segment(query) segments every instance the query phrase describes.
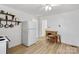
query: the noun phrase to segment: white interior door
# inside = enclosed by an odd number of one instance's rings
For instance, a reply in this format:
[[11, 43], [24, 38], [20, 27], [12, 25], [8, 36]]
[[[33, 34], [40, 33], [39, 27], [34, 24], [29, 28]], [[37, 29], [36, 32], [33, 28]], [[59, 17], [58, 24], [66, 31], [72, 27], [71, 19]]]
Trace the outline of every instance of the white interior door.
[[45, 36], [45, 31], [47, 27], [47, 20], [42, 20], [42, 36]]

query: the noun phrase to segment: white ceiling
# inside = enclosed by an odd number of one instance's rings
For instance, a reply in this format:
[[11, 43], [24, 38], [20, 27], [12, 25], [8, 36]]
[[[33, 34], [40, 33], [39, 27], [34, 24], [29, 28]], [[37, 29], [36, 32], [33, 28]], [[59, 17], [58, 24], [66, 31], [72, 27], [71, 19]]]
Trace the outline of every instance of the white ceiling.
[[47, 12], [43, 9], [42, 8], [43, 5], [39, 4], [4, 4], [2, 5], [7, 6], [14, 9], [19, 10], [32, 15], [36, 15], [40, 16], [45, 15], [46, 16], [47, 15], [58, 14], [67, 12], [77, 10], [79, 9], [79, 4], [62, 4], [58, 6], [54, 6], [52, 10], [53, 11]]

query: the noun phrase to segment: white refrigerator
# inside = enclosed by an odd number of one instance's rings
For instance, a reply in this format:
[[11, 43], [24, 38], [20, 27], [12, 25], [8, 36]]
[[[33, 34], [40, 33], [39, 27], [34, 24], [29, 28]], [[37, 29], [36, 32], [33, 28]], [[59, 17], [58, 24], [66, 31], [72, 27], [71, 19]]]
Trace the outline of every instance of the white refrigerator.
[[24, 23], [23, 21], [22, 28], [23, 26], [22, 31], [22, 44], [27, 45], [25, 46], [29, 46], [37, 42], [38, 38], [38, 22], [36, 21], [25, 21]]

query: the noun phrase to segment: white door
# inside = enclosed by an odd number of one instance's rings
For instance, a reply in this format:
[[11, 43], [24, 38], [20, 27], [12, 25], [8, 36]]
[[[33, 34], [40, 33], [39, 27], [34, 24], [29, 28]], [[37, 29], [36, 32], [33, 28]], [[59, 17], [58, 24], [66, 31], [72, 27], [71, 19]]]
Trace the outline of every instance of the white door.
[[47, 27], [47, 20], [42, 20], [42, 36], [45, 36], [45, 31]]

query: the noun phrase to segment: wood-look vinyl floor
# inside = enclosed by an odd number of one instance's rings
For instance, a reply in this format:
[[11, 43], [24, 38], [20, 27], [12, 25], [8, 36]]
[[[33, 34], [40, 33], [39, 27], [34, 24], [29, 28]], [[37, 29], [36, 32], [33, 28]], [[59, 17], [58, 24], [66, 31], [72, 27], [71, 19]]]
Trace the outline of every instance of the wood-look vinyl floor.
[[44, 38], [41, 39], [37, 42], [31, 46], [28, 47], [23, 45], [19, 45], [15, 47], [8, 49], [8, 54], [78, 54], [79, 52], [79, 47], [73, 47], [73, 46], [62, 43], [60, 44], [53, 43], [48, 41]]

